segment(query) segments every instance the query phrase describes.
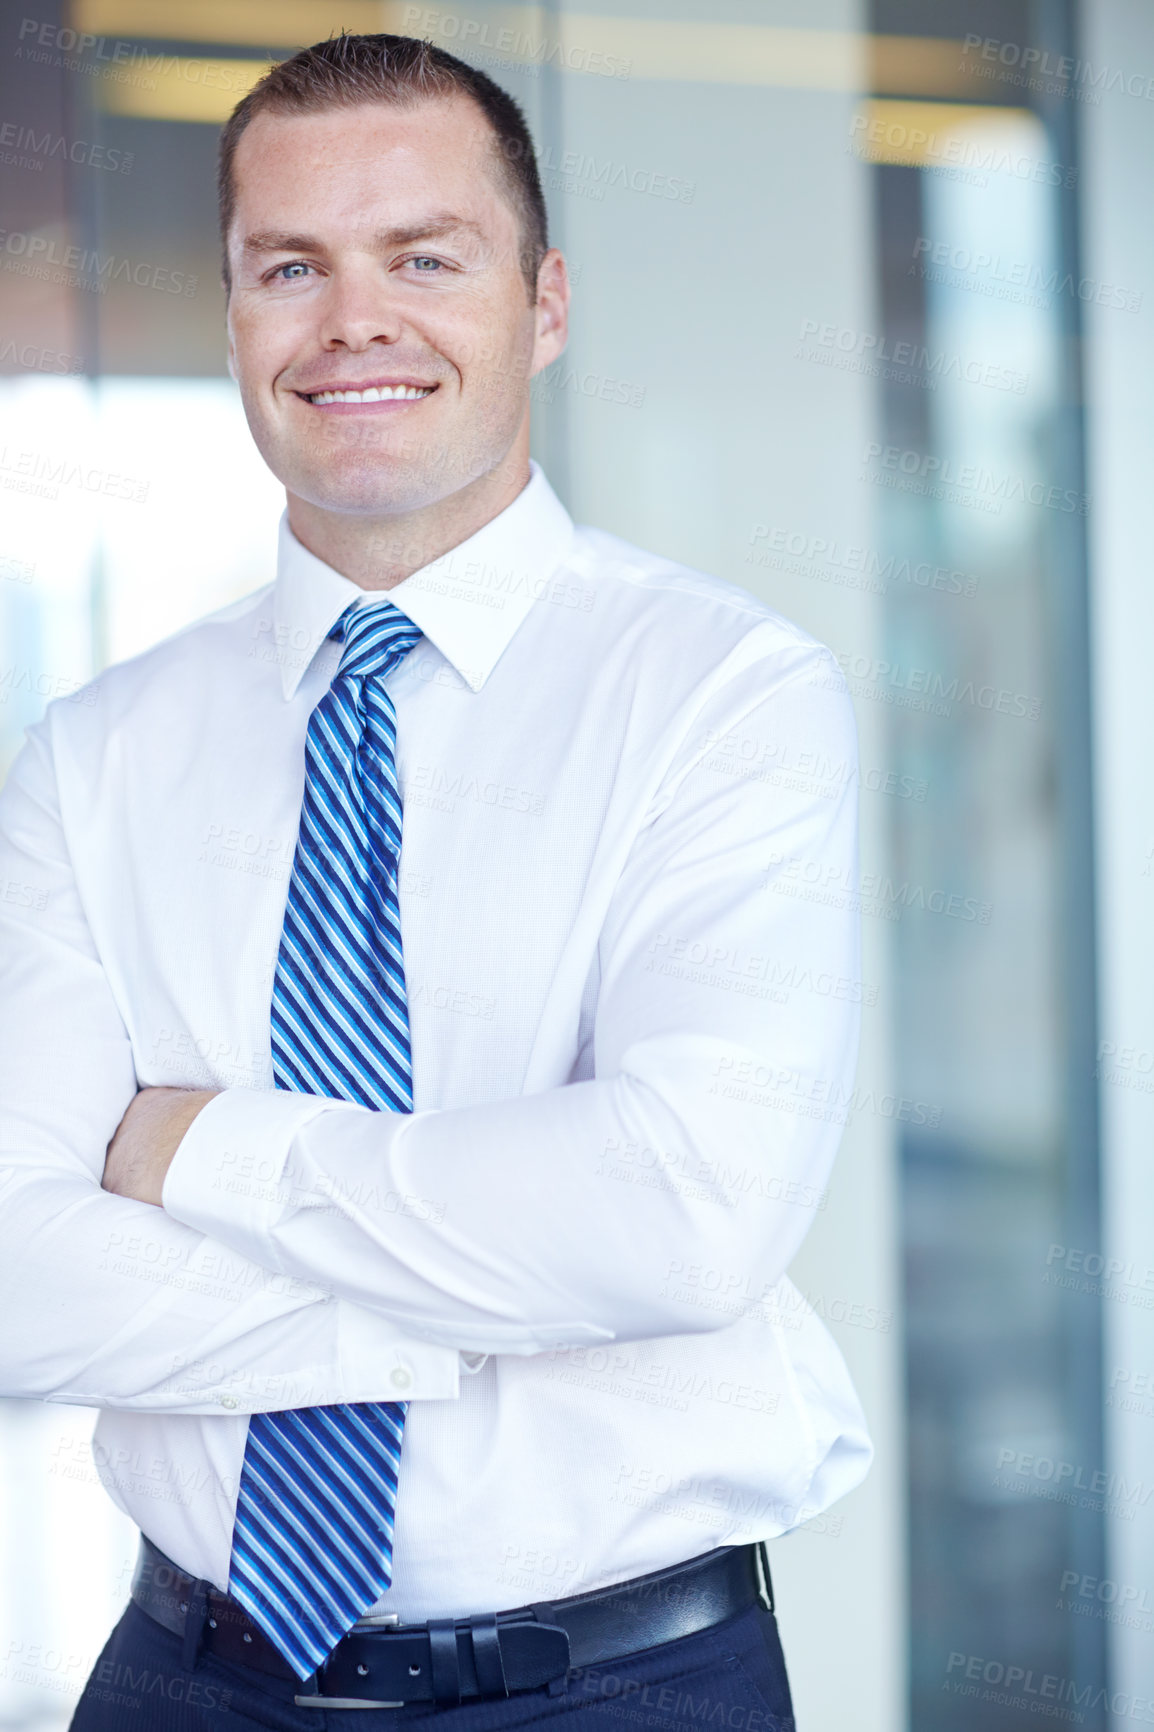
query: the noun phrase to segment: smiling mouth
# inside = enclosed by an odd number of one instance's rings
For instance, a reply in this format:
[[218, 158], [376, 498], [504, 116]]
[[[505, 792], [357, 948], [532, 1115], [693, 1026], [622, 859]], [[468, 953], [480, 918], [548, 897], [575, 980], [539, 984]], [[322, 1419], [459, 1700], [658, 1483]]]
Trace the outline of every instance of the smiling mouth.
[[437, 386], [420, 387], [408, 385], [385, 385], [354, 389], [325, 390], [313, 393], [296, 393], [305, 401], [316, 406], [340, 403], [371, 403], [397, 400], [414, 401], [431, 395]]

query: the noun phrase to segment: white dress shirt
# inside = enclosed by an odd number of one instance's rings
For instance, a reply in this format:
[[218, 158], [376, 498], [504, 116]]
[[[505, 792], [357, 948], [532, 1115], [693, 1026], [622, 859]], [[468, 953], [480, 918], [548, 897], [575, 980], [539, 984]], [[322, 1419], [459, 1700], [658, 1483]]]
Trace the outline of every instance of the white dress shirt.
[[[425, 635], [387, 684], [396, 708], [403, 817], [400, 900], [416, 1110], [404, 1116], [273, 1088], [270, 998], [303, 793], [305, 728], [341, 656], [326, 634], [348, 604], [380, 602], [307, 551], [281, 519], [276, 580], [55, 701], [31, 729], [0, 797], [0, 1372], [5, 1393], [99, 1407], [93, 1452], [111, 1497], [182, 1568], [225, 1589], [249, 1413], [365, 1399], [409, 1401], [399, 1478], [393, 1582], [374, 1610], [416, 1621], [559, 1598], [799, 1525], [861, 1481], [872, 1453], [859, 1404], [836, 1344], [784, 1273], [822, 1203], [853, 1081], [861, 998], [856, 882], [856, 738], [850, 702], [831, 652], [742, 589], [573, 523], [537, 465], [516, 501], [467, 540], [387, 593]], [[180, 1144], [157, 1208], [100, 1189], [106, 1147], [137, 1086], [221, 1087]]]

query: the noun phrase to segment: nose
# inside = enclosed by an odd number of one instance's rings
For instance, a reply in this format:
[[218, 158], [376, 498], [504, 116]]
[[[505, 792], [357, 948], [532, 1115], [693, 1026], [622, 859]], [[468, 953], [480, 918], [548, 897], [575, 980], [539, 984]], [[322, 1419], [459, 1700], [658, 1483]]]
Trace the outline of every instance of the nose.
[[346, 348], [352, 351], [363, 351], [374, 342], [395, 343], [403, 330], [403, 318], [388, 276], [378, 261], [367, 259], [343, 263], [330, 274], [321, 299], [321, 342], [326, 349]]

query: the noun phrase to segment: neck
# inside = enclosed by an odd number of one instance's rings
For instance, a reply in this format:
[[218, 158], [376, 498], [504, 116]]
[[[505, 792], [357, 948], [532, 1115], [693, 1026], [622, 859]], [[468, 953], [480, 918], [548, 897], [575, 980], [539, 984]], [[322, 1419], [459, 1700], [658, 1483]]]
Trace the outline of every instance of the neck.
[[369, 516], [334, 513], [317, 506], [286, 490], [289, 525], [297, 538], [312, 554], [365, 590], [388, 590], [470, 537], [512, 503], [530, 479], [528, 452], [514, 450], [492, 471], [441, 500], [409, 512]]

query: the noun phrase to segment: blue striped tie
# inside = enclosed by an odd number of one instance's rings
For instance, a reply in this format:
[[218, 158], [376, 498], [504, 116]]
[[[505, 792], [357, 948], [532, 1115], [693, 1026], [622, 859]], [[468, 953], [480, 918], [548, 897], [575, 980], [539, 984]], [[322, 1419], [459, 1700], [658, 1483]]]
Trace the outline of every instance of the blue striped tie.
[[[412, 1112], [411, 1057], [397, 890], [402, 813], [395, 766], [396, 713], [383, 681], [423, 635], [392, 603], [348, 607], [329, 634], [344, 644], [336, 676], [308, 722], [302, 811], [270, 1011], [276, 1086], [399, 1112]], [[393, 1519], [406, 1402], [367, 1402], [256, 1414], [251, 1418], [237, 1504], [228, 1589], [304, 1680], [391, 1582]]]

